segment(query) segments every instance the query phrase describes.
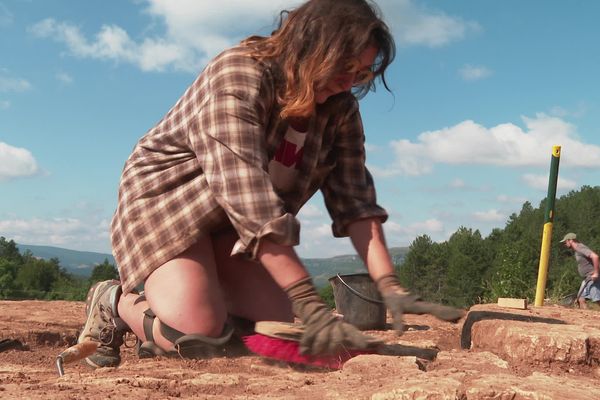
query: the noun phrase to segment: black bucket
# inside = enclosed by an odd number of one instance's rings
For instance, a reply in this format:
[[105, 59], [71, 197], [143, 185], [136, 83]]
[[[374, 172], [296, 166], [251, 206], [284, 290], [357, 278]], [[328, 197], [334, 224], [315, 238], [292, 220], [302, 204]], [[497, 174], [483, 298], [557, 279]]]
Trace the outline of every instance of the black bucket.
[[343, 316], [343, 320], [354, 325], [361, 330], [381, 330], [385, 328], [386, 318], [386, 308], [383, 302], [374, 282], [367, 273], [358, 273], [360, 274], [337, 275], [328, 279], [333, 288], [334, 298], [337, 312]]

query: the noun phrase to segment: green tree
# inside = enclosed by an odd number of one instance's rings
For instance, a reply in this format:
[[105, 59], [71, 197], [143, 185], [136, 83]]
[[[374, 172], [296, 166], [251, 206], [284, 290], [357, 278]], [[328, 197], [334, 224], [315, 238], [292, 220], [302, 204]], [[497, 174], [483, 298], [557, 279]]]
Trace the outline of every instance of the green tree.
[[48, 294], [46, 298], [52, 300], [57, 300], [84, 301], [89, 287], [88, 280], [84, 278], [77, 278], [63, 271], [54, 282], [51, 290]]
[[398, 274], [401, 283], [406, 287], [423, 298], [432, 301], [442, 302], [445, 300], [444, 296], [446, 283], [445, 281], [448, 264], [447, 259], [447, 245], [434, 243], [428, 235], [423, 235], [416, 238], [410, 245], [403, 264], [399, 267]]
[[460, 227], [450, 238], [448, 242], [448, 269], [446, 279], [446, 292], [447, 302], [455, 306], [461, 307], [470, 306], [477, 302], [481, 302], [483, 295], [483, 278], [491, 263], [489, 257], [489, 253], [486, 251], [483, 238], [478, 230], [473, 231], [464, 227]]
[[319, 290], [319, 294], [322, 299], [327, 305], [329, 308], [334, 309], [335, 307], [335, 302], [332, 285], [328, 284]]
[[[460, 306], [473, 304], [482, 300], [496, 302], [498, 297], [524, 297], [532, 300], [535, 294], [540, 256], [545, 204], [545, 198], [536, 209], [529, 201], [524, 203], [519, 213], [510, 216], [504, 228], [496, 228], [484, 240], [479, 232], [463, 227], [459, 228], [447, 242], [435, 243], [426, 235], [417, 237], [411, 245], [403, 263], [398, 269], [398, 274], [403, 285], [427, 299], [433, 301], [448, 303]], [[600, 187], [583, 186], [579, 191], [573, 191], [557, 200], [555, 206], [553, 235], [547, 283], [547, 295], [556, 298], [577, 291], [581, 279], [576, 272], [576, 264], [572, 253], [558, 242], [566, 232], [576, 232], [580, 240], [595, 251], [600, 251], [600, 224], [596, 223], [600, 218]]]
[[496, 241], [495, 257], [490, 268], [486, 274], [484, 284], [485, 288], [484, 299], [490, 302], [496, 302], [498, 297], [513, 297], [534, 299], [539, 264], [542, 232], [543, 227], [545, 203], [541, 203], [540, 207], [536, 209], [529, 202], [525, 202], [519, 214], [511, 214], [503, 232]]
[[95, 266], [89, 279], [90, 285], [92, 285], [97, 282], [113, 279], [119, 279], [118, 269], [113, 264], [109, 263], [108, 259], [105, 259], [104, 262]]
[[553, 243], [557, 243], [567, 232], [576, 232], [579, 239], [593, 249], [600, 250], [600, 225], [596, 222], [600, 220], [600, 187], [582, 186], [579, 191], [572, 191], [558, 200], [555, 205], [555, 219], [553, 233]]
[[14, 240], [7, 241], [4, 236], [0, 236], [0, 259], [4, 259], [13, 262], [22, 263], [22, 258], [17, 246]]
[[45, 298], [52, 288], [54, 283], [59, 276], [59, 272], [60, 268], [57, 259], [53, 259], [49, 261], [29, 257], [25, 262], [18, 270], [15, 282], [20, 285], [26, 297], [40, 299]]
[[531, 264], [526, 261], [530, 255], [523, 255], [517, 245], [505, 244], [500, 250], [494, 262], [494, 266], [489, 273], [486, 282], [485, 300], [489, 302], [496, 302], [499, 297], [512, 297], [533, 299], [535, 295], [536, 281], [537, 271]]
[[17, 265], [14, 261], [10, 261], [6, 259], [0, 258], [0, 299], [13, 299], [17, 297], [20, 287], [15, 281], [17, 273]]

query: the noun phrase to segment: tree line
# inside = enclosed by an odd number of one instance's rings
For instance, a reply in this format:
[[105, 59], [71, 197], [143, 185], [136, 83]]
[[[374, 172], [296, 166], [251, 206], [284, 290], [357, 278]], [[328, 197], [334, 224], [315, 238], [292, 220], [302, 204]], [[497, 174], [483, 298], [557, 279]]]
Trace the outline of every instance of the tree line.
[[[534, 299], [538, 272], [546, 201], [542, 200], [536, 209], [528, 202], [524, 203], [519, 213], [511, 214], [504, 228], [496, 228], [486, 237], [482, 237], [480, 231], [461, 226], [446, 242], [435, 242], [427, 235], [421, 235], [414, 239], [402, 264], [396, 266], [398, 275], [403, 285], [426, 300], [462, 307], [484, 302], [496, 302], [498, 297], [510, 297]], [[88, 289], [93, 283], [107, 279], [118, 279], [118, 269], [106, 260], [94, 268], [91, 276], [86, 278], [73, 275], [61, 267], [58, 259], [45, 260], [36, 258], [28, 250], [21, 255], [14, 241], [0, 237], [0, 299], [45, 299], [84, 300]], [[580, 190], [571, 192], [557, 199], [555, 208], [550, 262], [545, 296], [556, 301], [565, 296], [577, 291], [580, 281], [571, 251], [558, 244], [566, 232], [575, 232], [580, 240], [595, 251], [600, 252], [600, 191], [600, 187], [583, 186]], [[319, 291], [333, 307], [333, 296], [330, 286]]]
[[60, 266], [60, 261], [56, 257], [49, 260], [37, 258], [28, 250], [21, 254], [15, 242], [0, 236], [0, 299], [9, 299], [13, 300], [28, 299], [53, 300], [67, 300], [80, 301], [84, 300], [88, 290], [93, 283], [108, 279], [118, 279], [117, 268], [106, 259], [103, 263], [95, 266], [89, 278], [73, 275]]
[[[496, 302], [499, 297], [527, 298], [530, 302], [534, 301], [539, 265], [546, 200], [545, 198], [536, 209], [528, 202], [524, 203], [519, 213], [511, 214], [503, 229], [494, 229], [485, 239], [478, 230], [461, 227], [445, 242], [435, 243], [426, 235], [419, 236], [411, 244], [403, 264], [397, 268], [401, 283], [425, 299], [461, 307], [467, 307], [480, 302]], [[583, 186], [580, 190], [571, 192], [557, 199], [555, 207], [549, 268], [545, 297], [557, 302], [562, 298], [577, 291], [581, 280], [577, 273], [573, 254], [558, 242], [567, 232], [575, 232], [579, 240], [596, 252], [600, 251], [600, 187]]]

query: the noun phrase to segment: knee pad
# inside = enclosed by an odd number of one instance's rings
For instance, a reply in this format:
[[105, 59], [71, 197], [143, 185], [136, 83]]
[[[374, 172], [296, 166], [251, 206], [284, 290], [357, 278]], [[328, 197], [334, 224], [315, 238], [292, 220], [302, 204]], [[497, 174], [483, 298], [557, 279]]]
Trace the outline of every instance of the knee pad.
[[144, 313], [143, 329], [147, 340], [138, 344], [137, 349], [138, 356], [141, 358], [160, 356], [171, 356], [178, 355], [184, 358], [205, 358], [212, 357], [223, 354], [224, 350], [223, 347], [231, 338], [234, 330], [230, 325], [226, 324], [220, 337], [215, 338], [206, 336], [199, 334], [185, 334], [167, 325], [160, 321], [160, 333], [175, 346], [175, 351], [167, 352], [155, 344], [152, 330], [155, 316], [151, 309], [147, 309]]
[[155, 357], [164, 356], [170, 357], [174, 355], [173, 352], [166, 352], [161, 348], [152, 340], [148, 340], [144, 342], [139, 341], [136, 345], [136, 351], [139, 358], [151, 358]]
[[197, 334], [192, 334], [184, 335], [177, 339], [174, 343], [175, 348], [181, 357], [194, 359], [199, 358], [208, 358], [224, 354], [224, 346], [230, 339], [234, 329], [227, 325], [225, 325], [221, 336], [216, 338]]

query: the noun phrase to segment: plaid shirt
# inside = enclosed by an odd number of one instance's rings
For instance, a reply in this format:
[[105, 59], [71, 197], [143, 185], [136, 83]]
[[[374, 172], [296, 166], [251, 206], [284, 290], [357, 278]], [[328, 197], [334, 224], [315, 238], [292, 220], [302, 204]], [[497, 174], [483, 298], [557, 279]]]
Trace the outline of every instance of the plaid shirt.
[[125, 165], [120, 182], [118, 206], [112, 221], [111, 239], [125, 294], [144, 281], [151, 272], [195, 243], [200, 237], [232, 224], [240, 237], [231, 254], [244, 254], [255, 260], [260, 239], [265, 237], [277, 243], [292, 246], [299, 243], [299, 223], [295, 216], [303, 204], [320, 188], [333, 223], [332, 228], [335, 236], [347, 236], [347, 225], [358, 219], [372, 217], [387, 218], [386, 212], [377, 205], [372, 178], [365, 166], [364, 134], [356, 99], [350, 93], [339, 94], [318, 107], [317, 112], [310, 122], [297, 180], [291, 191], [277, 194], [270, 179], [267, 167], [288, 127], [288, 123], [279, 117], [280, 108], [275, 98], [276, 83], [274, 65], [258, 62], [243, 52], [242, 47], [234, 47], [217, 56], [204, 70], [164, 118], [140, 139]]

